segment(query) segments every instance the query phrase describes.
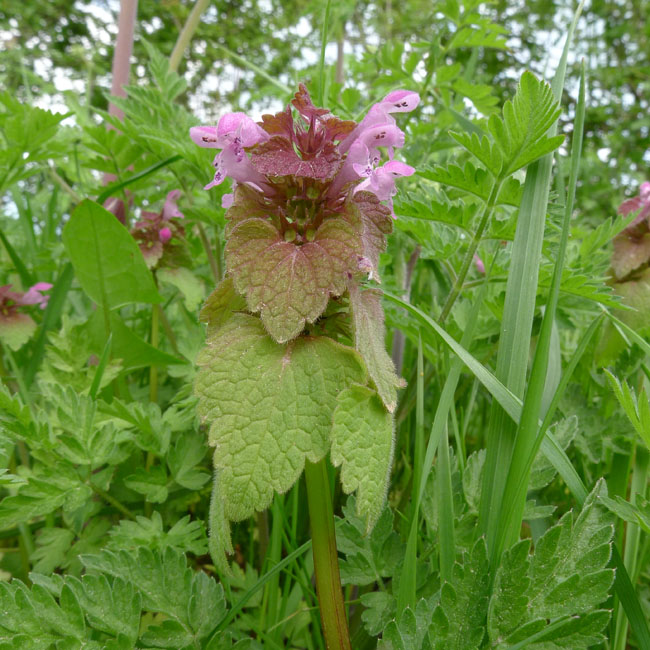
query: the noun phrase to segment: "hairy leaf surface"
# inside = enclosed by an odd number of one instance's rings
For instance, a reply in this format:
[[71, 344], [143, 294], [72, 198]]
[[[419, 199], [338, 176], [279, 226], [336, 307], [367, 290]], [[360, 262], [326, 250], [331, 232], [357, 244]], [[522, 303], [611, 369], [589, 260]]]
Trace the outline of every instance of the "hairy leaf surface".
[[260, 319], [246, 314], [234, 314], [231, 319], [210, 337], [197, 362], [200, 367], [195, 386], [199, 399], [199, 413], [210, 425], [210, 444], [215, 447], [214, 463], [219, 473], [226, 518], [239, 521], [268, 506], [275, 492], [284, 492], [290, 488], [303, 470], [305, 458], [316, 463], [328, 451], [332, 417], [338, 392], [356, 383], [365, 384], [366, 372], [361, 359], [355, 351], [326, 338], [302, 337], [286, 345], [278, 345], [267, 335]]
[[332, 433], [331, 461], [336, 466], [341, 466], [341, 480], [343, 489], [347, 494], [357, 490], [357, 512], [365, 519], [366, 531], [371, 530], [382, 511], [387, 491], [392, 463], [394, 442], [393, 419], [374, 390], [360, 386], [354, 386], [341, 392], [338, 397], [338, 405], [335, 411]]

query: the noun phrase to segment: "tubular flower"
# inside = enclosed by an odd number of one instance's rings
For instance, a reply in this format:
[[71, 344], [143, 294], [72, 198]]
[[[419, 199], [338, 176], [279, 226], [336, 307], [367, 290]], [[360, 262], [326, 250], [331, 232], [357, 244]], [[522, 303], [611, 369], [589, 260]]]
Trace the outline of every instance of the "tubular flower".
[[29, 339], [36, 329], [36, 322], [19, 308], [37, 305], [42, 309], [46, 308], [50, 297], [42, 293], [51, 289], [53, 285], [45, 282], [38, 282], [25, 292], [16, 292], [11, 290], [11, 285], [0, 286], [0, 341], [13, 349], [18, 349]]
[[174, 190], [168, 193], [162, 210], [158, 213], [145, 211], [141, 212], [141, 219], [135, 223], [131, 231], [132, 235], [137, 242], [149, 268], [155, 267], [166, 252], [166, 248], [174, 247], [175, 239], [181, 248], [184, 240], [184, 230], [177, 220], [185, 217], [176, 204], [180, 194], [180, 190]]
[[[314, 106], [305, 86], [301, 84], [291, 103], [299, 116], [295, 117], [290, 106], [275, 115], [264, 115], [258, 124], [240, 112], [224, 115], [216, 126], [201, 126], [190, 129], [190, 137], [198, 146], [222, 149], [213, 162], [216, 170], [213, 180], [206, 188], [220, 184], [228, 176], [234, 180], [234, 192], [223, 198], [227, 222], [226, 264], [237, 291], [245, 296], [250, 312], [259, 313], [269, 333], [280, 343], [295, 337], [307, 323], [313, 323], [324, 311], [330, 298], [343, 295], [353, 275], [370, 274], [376, 278], [379, 255], [385, 245], [385, 237], [392, 229], [392, 198], [396, 192], [395, 178], [414, 174], [414, 168], [394, 159], [395, 150], [404, 145], [404, 133], [398, 128], [393, 113], [412, 111], [419, 103], [418, 94], [408, 91], [395, 91], [373, 106], [361, 123], [341, 120], [325, 109]], [[385, 149], [389, 161], [382, 165], [381, 159]]]

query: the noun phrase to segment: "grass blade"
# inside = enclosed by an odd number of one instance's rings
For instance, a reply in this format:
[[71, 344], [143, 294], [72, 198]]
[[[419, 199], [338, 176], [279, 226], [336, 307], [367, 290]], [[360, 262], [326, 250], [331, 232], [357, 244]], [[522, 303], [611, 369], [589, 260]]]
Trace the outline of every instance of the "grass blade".
[[574, 139], [571, 152], [571, 169], [561, 235], [549, 296], [543, 319], [523, 407], [521, 420], [517, 431], [509, 469], [505, 483], [499, 521], [496, 531], [495, 542], [490, 550], [491, 562], [496, 563], [503, 550], [517, 541], [524, 510], [530, 468], [538, 450], [537, 439], [538, 426], [548, 371], [553, 329], [570, 229], [571, 217], [573, 210], [582, 145], [585, 110], [585, 71], [583, 62], [579, 97], [574, 128]]
[[[497, 360], [496, 375], [517, 397], [523, 397], [525, 388], [530, 350], [530, 339], [535, 309], [537, 286], [553, 161], [553, 154], [548, 154], [528, 167], [512, 253], [512, 259], [507, 282], [506, 295]], [[500, 514], [507, 477], [507, 471], [512, 459], [517, 429], [499, 406], [493, 403], [487, 435], [487, 449], [479, 513], [479, 529], [486, 533], [488, 548], [493, 561], [495, 556], [493, 549], [499, 533]], [[576, 24], [582, 9], [582, 2], [576, 11], [552, 85], [555, 98], [560, 99], [564, 84], [567, 56]], [[549, 135], [556, 135], [557, 121], [549, 131]]]

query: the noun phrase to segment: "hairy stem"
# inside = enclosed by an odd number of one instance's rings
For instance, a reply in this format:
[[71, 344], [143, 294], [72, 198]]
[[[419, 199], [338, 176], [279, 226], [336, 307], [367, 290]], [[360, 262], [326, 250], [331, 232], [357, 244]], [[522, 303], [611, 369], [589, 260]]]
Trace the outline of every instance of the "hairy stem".
[[315, 464], [306, 461], [305, 473], [312, 537], [312, 543], [317, 592], [324, 636], [328, 650], [351, 650], [351, 646], [340, 579], [332, 503], [325, 461], [324, 459]]

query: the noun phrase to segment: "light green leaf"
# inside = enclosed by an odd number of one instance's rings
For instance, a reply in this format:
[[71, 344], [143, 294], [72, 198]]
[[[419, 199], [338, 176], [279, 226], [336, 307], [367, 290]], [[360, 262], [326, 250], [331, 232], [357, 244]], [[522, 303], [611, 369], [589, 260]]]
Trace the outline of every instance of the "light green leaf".
[[334, 466], [341, 466], [341, 480], [344, 492], [348, 494], [357, 490], [356, 505], [358, 514], [365, 519], [367, 533], [371, 530], [382, 511], [388, 487], [394, 447], [394, 425], [392, 415], [387, 412], [377, 394], [374, 390], [360, 386], [354, 386], [341, 392], [338, 397], [338, 405], [335, 411], [331, 435], [332, 439], [331, 459]]
[[504, 178], [555, 149], [563, 142], [564, 136], [549, 136], [545, 135], [559, 115], [561, 110], [550, 86], [546, 83], [537, 79], [531, 72], [526, 71], [522, 76], [514, 98], [506, 102], [503, 108], [503, 118], [493, 115], [489, 118], [489, 130], [503, 155], [504, 164], [500, 174]]
[[36, 330], [36, 323], [29, 315], [22, 313], [17, 313], [11, 316], [0, 315], [0, 342], [13, 350], [18, 350], [30, 339]]
[[352, 281], [349, 287], [350, 302], [354, 326], [355, 346], [363, 358], [369, 374], [375, 385], [383, 403], [390, 413], [394, 411], [397, 404], [397, 387], [404, 387], [404, 383], [395, 373], [395, 367], [385, 348], [384, 333], [384, 315], [381, 303], [381, 290], [362, 290]]
[[205, 531], [201, 522], [196, 520], [190, 520], [190, 514], [177, 521], [169, 530], [164, 530], [162, 516], [155, 510], [149, 519], [143, 516], [137, 516], [136, 521], [124, 520], [110, 530], [110, 539], [106, 547], [112, 550], [125, 549], [131, 549], [143, 546], [162, 552], [166, 547], [173, 547], [182, 552], [190, 552], [197, 556], [205, 554], [207, 550], [207, 541]]
[[356, 499], [351, 495], [343, 509], [344, 518], [337, 521], [337, 546], [339, 551], [345, 555], [345, 559], [340, 562], [341, 579], [343, 584], [368, 585], [376, 581], [380, 582], [381, 578], [393, 575], [404, 556], [404, 547], [393, 527], [393, 514], [389, 507], [385, 507], [371, 533], [366, 535], [366, 521], [356, 514]]
[[[601, 631], [609, 619], [598, 614], [594, 619], [593, 614], [607, 598], [613, 582], [614, 572], [607, 567], [611, 554], [611, 543], [613, 532], [612, 517], [597, 502], [604, 485], [601, 480], [586, 501], [581, 512], [576, 518], [571, 511], [537, 541], [534, 554], [530, 554], [530, 540], [522, 540], [505, 552], [495, 578], [495, 584], [488, 611], [488, 634], [493, 647], [504, 650], [526, 639], [530, 641], [524, 647], [536, 650], [556, 647], [585, 648], [602, 641]], [[581, 624], [549, 628], [541, 635], [550, 621], [581, 619], [587, 616], [591, 617]], [[543, 645], [552, 638], [556, 645]], [[593, 630], [594, 621], [603, 627]], [[566, 632], [569, 638], [559, 641]]]
[[191, 270], [184, 267], [176, 268], [162, 268], [157, 271], [157, 278], [161, 282], [173, 285], [180, 291], [184, 298], [186, 308], [191, 312], [195, 311], [204, 298], [204, 287], [201, 281]]
[[612, 512], [620, 518], [631, 523], [639, 525], [646, 533], [650, 534], [650, 501], [636, 494], [637, 503], [630, 503], [618, 495], [613, 499], [604, 496], [600, 497], [600, 501]]
[[198, 433], [188, 432], [179, 437], [174, 445], [168, 452], [167, 461], [170, 471], [176, 483], [190, 490], [198, 490], [206, 484], [210, 477], [208, 473], [195, 467], [205, 458], [207, 449], [203, 440]]
[[105, 575], [85, 575], [80, 579], [70, 576], [66, 576], [66, 583], [76, 596], [90, 625], [95, 629], [115, 636], [124, 635], [133, 645], [137, 639], [140, 624], [141, 606], [141, 597], [133, 583], [129, 580], [116, 578], [109, 582]]
[[430, 634], [434, 650], [473, 650], [479, 648], [485, 632], [485, 617], [488, 605], [489, 581], [486, 543], [481, 537], [475, 544], [471, 552], [464, 555], [462, 564], [455, 564], [451, 581], [443, 583], [439, 604], [434, 611]]
[[77, 279], [88, 296], [99, 305], [106, 309], [111, 309], [134, 302], [157, 303], [163, 301], [156, 288], [151, 273], [147, 268], [142, 254], [135, 241], [123, 225], [117, 220], [115, 216], [93, 201], [85, 200], [76, 207], [63, 230], [62, 238], [74, 268]]
[[246, 311], [246, 299], [236, 291], [231, 277], [227, 276], [207, 298], [200, 313], [200, 320], [206, 323], [208, 327], [207, 335], [210, 336], [229, 319], [234, 312], [239, 311]]
[[398, 618], [393, 620], [387, 625], [377, 646], [377, 650], [421, 650], [431, 648], [427, 638], [428, 627], [431, 620], [432, 608], [426, 600], [422, 599], [416, 605], [415, 611], [408, 607], [402, 611]]
[[224, 501], [225, 515], [229, 520], [241, 520], [269, 506], [274, 492], [285, 492], [290, 488], [303, 470], [305, 458], [315, 463], [327, 453], [332, 419], [338, 393], [353, 384], [365, 384], [366, 372], [360, 356], [353, 350], [322, 337], [301, 337], [286, 345], [278, 345], [267, 334], [259, 318], [245, 314], [234, 314], [230, 320], [210, 336], [197, 361], [199, 369], [194, 390], [199, 397], [199, 413], [210, 425], [209, 443], [215, 447], [214, 463], [219, 473], [220, 493]]
[[155, 465], [147, 470], [143, 467], [138, 468], [135, 473], [125, 478], [124, 483], [127, 487], [145, 496], [148, 502], [157, 503], [163, 503], [168, 498], [168, 478], [164, 468], [160, 465]]
[[[129, 328], [117, 312], [110, 312], [109, 317], [110, 328], [112, 333], [112, 356], [116, 359], [121, 359], [122, 367], [126, 370], [154, 365], [159, 366], [165, 366], [185, 363], [185, 361], [156, 348], [144, 340]], [[106, 330], [102, 308], [95, 310], [88, 323], [91, 349], [99, 356], [104, 348], [106, 340]]]

